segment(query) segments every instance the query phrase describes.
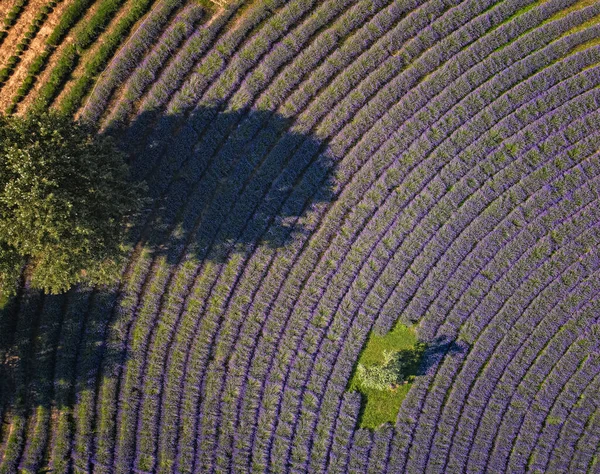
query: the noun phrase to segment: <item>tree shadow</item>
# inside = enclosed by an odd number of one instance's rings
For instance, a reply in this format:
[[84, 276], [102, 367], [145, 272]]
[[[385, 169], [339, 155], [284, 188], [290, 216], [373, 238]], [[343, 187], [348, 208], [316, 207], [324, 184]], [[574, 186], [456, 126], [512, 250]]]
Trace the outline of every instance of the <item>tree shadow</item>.
[[467, 343], [461, 340], [453, 339], [447, 336], [439, 336], [427, 344], [419, 343], [424, 345], [423, 350], [420, 355], [420, 362], [416, 368], [416, 375], [418, 376], [427, 374], [436, 369], [440, 362], [447, 356], [465, 354], [470, 349]]
[[[169, 264], [175, 265], [186, 257], [223, 263], [234, 253], [250, 254], [258, 247], [282, 248], [293, 242], [296, 236], [310, 232], [303, 219], [313, 206], [333, 200], [332, 181], [333, 165], [327, 157], [327, 145], [314, 137], [295, 130], [292, 121], [270, 112], [249, 110], [225, 112], [216, 107], [199, 110], [188, 116], [147, 113], [140, 115], [130, 124], [113, 126], [103, 132], [113, 137], [127, 156], [133, 181], [145, 181], [148, 186], [148, 204], [137, 222], [128, 230], [126, 243], [132, 246], [141, 244], [153, 257], [164, 256]], [[33, 413], [48, 415], [51, 409], [71, 411], [85, 393], [96, 393], [102, 376], [117, 377], [128, 359], [127, 340], [107, 344], [107, 335], [119, 296], [117, 290], [77, 287], [62, 295], [46, 295], [21, 285], [18, 293], [0, 310], [0, 438], [11, 431], [1, 425], [19, 415], [30, 419]]]
[[299, 234], [308, 232], [302, 220], [312, 205], [333, 200], [332, 183], [333, 162], [327, 158], [327, 144], [310, 135], [297, 132], [291, 120], [269, 111], [248, 110], [226, 111], [213, 107], [198, 110], [187, 116], [143, 113], [127, 126], [112, 125], [104, 132], [112, 135], [129, 158], [132, 179], [147, 181], [150, 203], [145, 217], [146, 227], [136, 229], [130, 233], [130, 243], [140, 241], [156, 255], [166, 255], [168, 263], [177, 263], [183, 251], [198, 258], [224, 262], [230, 253], [251, 253], [256, 246], [275, 248], [286, 246]]

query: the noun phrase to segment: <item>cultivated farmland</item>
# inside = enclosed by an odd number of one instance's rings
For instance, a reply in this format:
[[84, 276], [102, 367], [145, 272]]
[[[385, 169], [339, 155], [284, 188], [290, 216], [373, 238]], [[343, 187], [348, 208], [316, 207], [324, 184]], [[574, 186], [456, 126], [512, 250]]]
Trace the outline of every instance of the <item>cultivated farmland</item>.
[[[118, 283], [102, 288], [77, 287], [62, 295], [45, 295], [24, 284], [0, 311], [0, 473], [202, 473], [206, 472], [421, 473], [591, 473], [600, 471], [600, 1], [590, 0], [13, 0], [0, 2], [0, 110], [9, 114], [53, 107], [112, 135], [128, 155], [133, 179], [147, 181], [151, 201], [128, 232], [128, 259]], [[405, 373], [385, 386], [362, 382], [359, 376], [402, 353]]]

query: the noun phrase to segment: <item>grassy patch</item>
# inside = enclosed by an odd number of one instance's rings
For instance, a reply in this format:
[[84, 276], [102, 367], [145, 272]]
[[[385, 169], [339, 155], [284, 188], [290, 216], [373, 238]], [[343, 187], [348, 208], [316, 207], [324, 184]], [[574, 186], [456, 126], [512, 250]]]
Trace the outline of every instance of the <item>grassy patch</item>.
[[[374, 429], [387, 422], [395, 423], [402, 402], [408, 392], [418, 369], [419, 361], [407, 368], [404, 374], [405, 379], [403, 383], [385, 390], [380, 390], [364, 386], [355, 368], [349, 384], [348, 391], [360, 391], [364, 396], [359, 422], [361, 427]], [[384, 352], [402, 353], [420, 356], [424, 348], [423, 344], [418, 342], [415, 328], [398, 324], [394, 329], [384, 336], [371, 333], [357, 363], [367, 368], [383, 364], [385, 360]]]

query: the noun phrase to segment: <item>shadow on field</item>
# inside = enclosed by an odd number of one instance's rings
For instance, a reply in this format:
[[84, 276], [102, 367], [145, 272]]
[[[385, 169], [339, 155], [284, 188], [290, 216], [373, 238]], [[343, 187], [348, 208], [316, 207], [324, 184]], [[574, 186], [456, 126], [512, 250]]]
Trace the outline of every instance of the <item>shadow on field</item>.
[[446, 336], [439, 336], [432, 341], [427, 343], [421, 357], [421, 362], [417, 371], [416, 375], [426, 375], [429, 371], [434, 370], [444, 357], [460, 354], [465, 354], [469, 349], [468, 344], [461, 340], [452, 339]]
[[[225, 261], [232, 252], [250, 253], [258, 246], [278, 248], [288, 245], [298, 233], [309, 232], [302, 220], [312, 205], [330, 201], [333, 197], [331, 180], [332, 166], [325, 157], [326, 145], [309, 136], [294, 132], [290, 121], [269, 112], [247, 111], [221, 112], [216, 109], [203, 109], [189, 116], [144, 114], [127, 126], [114, 127], [106, 131], [127, 154], [133, 180], [146, 180], [150, 202], [140, 219], [128, 232], [129, 244], [141, 242], [154, 256], [163, 255], [170, 264], [176, 264], [185, 255], [201, 260]], [[112, 346], [106, 343], [107, 326], [111, 323], [117, 294], [99, 289], [76, 288], [63, 295], [46, 295], [22, 287], [19, 294], [10, 300], [0, 312], [0, 420], [9, 420], [15, 413], [30, 414], [38, 408], [71, 407], [86, 393], [93, 398], [88, 410], [94, 410], [93, 399], [101, 376], [116, 377], [129, 356], [126, 335]], [[10, 430], [0, 425], [0, 438]], [[138, 394], [146, 388], [140, 383]]]
[[169, 263], [176, 263], [182, 249], [198, 258], [224, 262], [229, 252], [250, 253], [258, 244], [275, 248], [287, 245], [296, 235], [307, 231], [300, 220], [311, 204], [331, 201], [333, 197], [331, 179], [332, 165], [325, 157], [326, 145], [315, 138], [293, 131], [291, 121], [271, 112], [250, 110], [222, 112], [215, 108], [204, 108], [187, 116], [146, 113], [139, 116], [127, 127], [114, 126], [106, 132], [114, 136], [121, 147], [128, 155], [133, 179], [147, 181], [152, 205], [145, 217], [150, 224], [142, 231], [132, 232], [132, 241], [137, 241], [141, 232], [144, 244], [157, 254], [166, 255]]
[[39, 290], [23, 289], [0, 310], [0, 411], [4, 424], [11, 415], [28, 413], [30, 409], [55, 407], [61, 409], [73, 406], [78, 396], [85, 390], [94, 392], [101, 365], [108, 374], [113, 372], [126, 361], [125, 341], [116, 346], [107, 346], [104, 342], [110, 312], [116, 297], [115, 291], [94, 291], [90, 288], [77, 288], [61, 295], [45, 295]]

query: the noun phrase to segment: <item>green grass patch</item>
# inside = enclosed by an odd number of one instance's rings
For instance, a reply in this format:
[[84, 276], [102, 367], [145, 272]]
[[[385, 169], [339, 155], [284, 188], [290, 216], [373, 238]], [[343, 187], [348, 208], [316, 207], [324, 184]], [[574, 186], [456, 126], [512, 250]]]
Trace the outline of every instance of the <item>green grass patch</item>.
[[[417, 373], [425, 346], [418, 341], [415, 328], [399, 324], [392, 331], [382, 336], [371, 333], [363, 350], [360, 355], [355, 369], [350, 380], [348, 391], [358, 391], [364, 395], [359, 420], [360, 427], [375, 429], [387, 422], [395, 423], [401, 404], [408, 392]], [[357, 368], [360, 364], [367, 369], [379, 366], [385, 363], [385, 354], [391, 353], [408, 358], [409, 362], [402, 371], [403, 381], [383, 390], [367, 387], [359, 375]]]

